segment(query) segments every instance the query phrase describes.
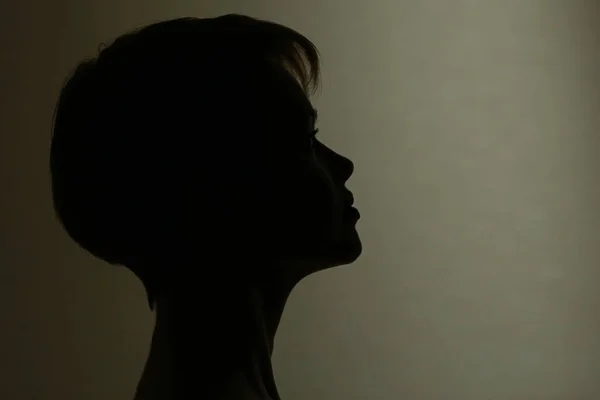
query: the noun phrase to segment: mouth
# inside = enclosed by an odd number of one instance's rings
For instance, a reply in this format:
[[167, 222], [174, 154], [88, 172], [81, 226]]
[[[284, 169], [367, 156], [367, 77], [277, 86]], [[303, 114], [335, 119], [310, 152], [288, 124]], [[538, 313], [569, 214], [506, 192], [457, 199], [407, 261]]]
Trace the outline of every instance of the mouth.
[[346, 209], [347, 215], [351, 217], [351, 220], [357, 221], [356, 220], [360, 219], [360, 214], [356, 207], [354, 207], [354, 198], [353, 193], [348, 190], [346, 190], [346, 196], [345, 198], [347, 207]]
[[345, 199], [346, 199], [346, 204], [351, 207], [354, 205], [354, 197], [352, 193], [353, 192], [347, 191]]
[[359, 219], [360, 218], [360, 214], [358, 210], [354, 207], [353, 206], [349, 206], [346, 211], [346, 215], [352, 218], [350, 219], [355, 221]]

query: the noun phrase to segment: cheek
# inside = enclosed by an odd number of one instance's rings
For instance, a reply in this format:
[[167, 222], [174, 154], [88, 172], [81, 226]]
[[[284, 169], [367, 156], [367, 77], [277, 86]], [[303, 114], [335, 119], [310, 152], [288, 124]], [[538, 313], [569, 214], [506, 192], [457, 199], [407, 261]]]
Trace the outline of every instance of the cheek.
[[295, 215], [295, 226], [301, 227], [304, 232], [312, 237], [316, 238], [325, 239], [335, 234], [342, 222], [342, 210], [340, 198], [335, 186], [327, 173], [320, 168], [316, 168], [303, 180], [299, 180], [297, 186], [293, 189], [295, 193], [292, 214]]
[[261, 183], [257, 183], [249, 192], [259, 194], [258, 198], [251, 201], [254, 207], [252, 226], [268, 233], [269, 241], [278, 243], [279, 247], [288, 247], [292, 242], [294, 247], [301, 246], [305, 248], [320, 243], [329, 242], [337, 236], [341, 225], [343, 208], [336, 188], [327, 172], [314, 163], [301, 170], [281, 169]]

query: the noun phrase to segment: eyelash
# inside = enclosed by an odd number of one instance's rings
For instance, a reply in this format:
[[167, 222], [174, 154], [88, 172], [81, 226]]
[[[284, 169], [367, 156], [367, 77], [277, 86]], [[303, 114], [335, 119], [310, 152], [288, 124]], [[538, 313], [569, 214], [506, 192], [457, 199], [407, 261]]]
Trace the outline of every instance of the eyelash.
[[318, 128], [314, 130], [311, 135], [311, 138], [313, 138], [319, 133], [319, 129]]

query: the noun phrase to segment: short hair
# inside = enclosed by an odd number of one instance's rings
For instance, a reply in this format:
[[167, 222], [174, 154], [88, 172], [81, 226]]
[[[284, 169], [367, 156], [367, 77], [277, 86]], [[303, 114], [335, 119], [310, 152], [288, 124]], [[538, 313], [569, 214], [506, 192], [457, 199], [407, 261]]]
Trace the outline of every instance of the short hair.
[[240, 138], [245, 132], [234, 132], [228, 121], [240, 120], [249, 126], [253, 123], [248, 113], [244, 113], [245, 106], [259, 95], [260, 85], [278, 74], [293, 78], [308, 95], [317, 89], [319, 81], [319, 53], [311, 41], [292, 29], [275, 23], [240, 15], [231, 14], [215, 18], [182, 18], [155, 23], [124, 34], [99, 51], [98, 56], [81, 62], [67, 80], [61, 91], [55, 111], [50, 156], [51, 183], [54, 208], [60, 223], [75, 242], [94, 256], [114, 265], [125, 265], [143, 281], [152, 309], [158, 287], [158, 273], [140, 261], [152, 247], [152, 225], [159, 217], [163, 229], [170, 218], [168, 212], [156, 213], [157, 208], [174, 206], [160, 193], [168, 193], [180, 183], [171, 173], [184, 168], [190, 156], [189, 149], [198, 137], [204, 138], [216, 135], [215, 127], [228, 130], [229, 140]]

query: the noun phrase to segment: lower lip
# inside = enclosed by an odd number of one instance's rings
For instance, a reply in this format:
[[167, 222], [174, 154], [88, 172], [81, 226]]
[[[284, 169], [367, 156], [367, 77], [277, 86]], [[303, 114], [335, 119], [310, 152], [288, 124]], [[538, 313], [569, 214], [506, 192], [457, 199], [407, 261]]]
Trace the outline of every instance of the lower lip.
[[349, 207], [348, 210], [348, 214], [349, 214], [358, 219], [359, 217], [360, 219], [360, 214], [358, 210], [354, 207]]

